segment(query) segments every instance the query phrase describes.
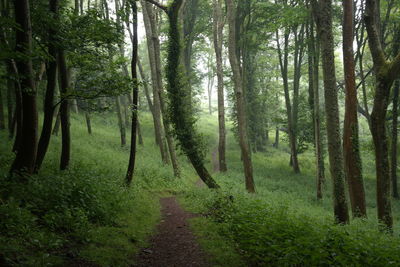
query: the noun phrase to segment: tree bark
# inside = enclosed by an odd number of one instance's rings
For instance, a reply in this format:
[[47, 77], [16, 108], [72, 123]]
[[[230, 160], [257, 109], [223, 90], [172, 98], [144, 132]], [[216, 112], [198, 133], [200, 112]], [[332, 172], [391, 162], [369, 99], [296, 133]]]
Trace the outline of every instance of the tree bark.
[[316, 19], [317, 31], [320, 38], [320, 43], [322, 59], [325, 94], [325, 105], [327, 130], [330, 171], [333, 183], [334, 216], [337, 223], [349, 223], [348, 207], [345, 192], [345, 188], [343, 164], [343, 156], [340, 136], [339, 117], [339, 112], [336, 82], [336, 77], [334, 61], [334, 47], [332, 27], [332, 0], [312, 0], [314, 18]]
[[156, 63], [156, 53], [154, 44], [156, 36], [153, 32], [155, 28], [152, 28], [151, 21], [154, 15], [152, 8], [154, 8], [150, 4], [142, 0], [143, 18], [144, 23], [145, 27], [149, 58], [153, 91], [153, 116], [155, 128], [156, 140], [159, 146], [160, 150], [161, 157], [164, 164], [168, 164], [168, 155], [165, 149], [165, 138], [162, 127], [161, 114], [161, 107], [159, 93], [159, 83], [157, 75], [162, 73], [158, 73]]
[[324, 161], [322, 147], [321, 125], [320, 120], [320, 113], [319, 80], [319, 51], [320, 49], [318, 43], [315, 39], [314, 30], [314, 22], [311, 17], [309, 24], [308, 33], [309, 40], [308, 45], [309, 84], [310, 106], [312, 113], [313, 124], [314, 132], [314, 143], [316, 163], [316, 193], [317, 199], [322, 199], [323, 195], [323, 185], [325, 181], [324, 166]]
[[[54, 114], [54, 94], [56, 86], [57, 80], [57, 49], [54, 44], [55, 40], [55, 36], [56, 32], [53, 26], [50, 25], [48, 31], [49, 35], [48, 46], [48, 51], [50, 58], [49, 62], [47, 64], [47, 68], [46, 72], [47, 78], [47, 85], [44, 103], [44, 116], [42, 129], [39, 141], [35, 167], [35, 172], [38, 172], [46, 154], [50, 140]], [[49, 0], [50, 13], [55, 19], [58, 15], [58, 0]]]
[[120, 96], [115, 96], [116, 108], [118, 123], [119, 128], [120, 132], [120, 136], [121, 144], [122, 147], [126, 145], [126, 135], [125, 124], [122, 117], [122, 112], [121, 105]]
[[214, 47], [216, 58], [216, 68], [218, 85], [217, 89], [218, 97], [218, 116], [219, 138], [218, 148], [219, 158], [219, 172], [227, 172], [227, 167], [225, 155], [226, 147], [225, 113], [224, 100], [224, 92], [223, 69], [222, 55], [223, 35], [223, 30], [224, 24], [222, 12], [222, 0], [213, 0], [213, 37]]
[[391, 153], [391, 171], [392, 189], [392, 193], [394, 198], [398, 199], [399, 197], [398, 187], [397, 182], [397, 147], [398, 133], [397, 129], [398, 125], [398, 102], [399, 94], [400, 82], [398, 79], [395, 83], [393, 90], [393, 112], [392, 135], [392, 139], [391, 146], [392, 144]]
[[377, 182], [377, 203], [378, 217], [379, 221], [385, 225], [389, 231], [392, 229], [393, 223], [391, 204], [391, 183], [389, 167], [388, 150], [388, 143], [386, 129], [386, 120], [387, 108], [389, 103], [390, 91], [392, 85], [395, 79], [399, 77], [400, 73], [400, 53], [391, 61], [387, 60], [383, 49], [380, 29], [379, 8], [379, 1], [373, 0], [366, 0], [366, 12], [364, 18], [368, 35], [368, 41], [373, 61], [373, 65], [376, 83], [375, 84], [375, 92], [373, 109], [371, 115], [371, 131], [373, 138], [375, 150], [375, 155]]
[[86, 127], [87, 125], [88, 134], [91, 135], [92, 133], [91, 121], [90, 116], [90, 114], [87, 110], [85, 113]]
[[9, 134], [9, 136], [12, 137], [13, 135], [14, 127], [13, 126], [13, 103], [13, 96], [12, 98], [13, 93], [16, 89], [14, 87], [14, 83], [11, 79], [7, 79], [7, 117], [8, 125], [7, 123]]
[[10, 173], [25, 173], [29, 174], [33, 173], [36, 156], [37, 148], [38, 122], [38, 115], [36, 103], [36, 92], [34, 82], [34, 75], [32, 65], [31, 53], [32, 51], [32, 33], [29, 0], [21, 0], [15, 3], [15, 20], [20, 29], [16, 31], [16, 38], [15, 43], [16, 45], [15, 52], [25, 56], [17, 59], [17, 69], [18, 69], [21, 99], [22, 117], [20, 134], [21, 132], [21, 138], [17, 148], [16, 156], [11, 167]]
[[125, 179], [127, 186], [131, 184], [133, 177], [135, 165], [136, 153], [137, 126], [138, 118], [137, 114], [138, 108], [138, 79], [136, 67], [137, 63], [138, 53], [138, 47], [137, 24], [137, 6], [136, 1], [130, 1], [131, 8], [132, 12], [133, 30], [132, 41], [132, 47], [131, 70], [131, 77], [133, 81], [132, 96], [133, 94], [132, 101], [132, 112], [131, 135], [131, 141], [130, 154], [127, 172]]
[[163, 124], [165, 131], [166, 140], [167, 140], [168, 149], [172, 164], [175, 177], [180, 177], [180, 170], [175, 150], [175, 146], [171, 132], [170, 126], [170, 122], [166, 112], [167, 112], [167, 108], [164, 99], [164, 90], [162, 82], [161, 59], [160, 51], [160, 47], [159, 34], [157, 28], [155, 16], [152, 12], [148, 12], [151, 29], [154, 51], [154, 58], [156, 74], [157, 86], [158, 90], [157, 91], [159, 96], [160, 102], [160, 106]]
[[169, 24], [168, 37], [167, 69], [166, 67], [168, 96], [170, 103], [171, 121], [174, 127], [174, 132], [176, 135], [184, 152], [188, 157], [192, 165], [201, 179], [202, 179], [209, 188], [220, 188], [204, 166], [204, 156], [201, 151], [197, 140], [198, 136], [194, 127], [194, 122], [192, 117], [191, 108], [186, 100], [187, 94], [186, 88], [180, 71], [181, 57], [182, 50], [181, 45], [181, 37], [179, 29], [179, 19], [178, 21], [179, 10], [182, 4], [182, 0], [174, 0], [168, 7], [157, 5], [167, 13]]
[[4, 112], [4, 108], [3, 104], [4, 100], [3, 99], [1, 89], [0, 92], [0, 130], [2, 130], [6, 129], [5, 119]]
[[343, 3], [344, 14], [343, 25], [343, 59], [345, 82], [345, 89], [346, 93], [345, 102], [345, 111], [343, 141], [343, 147], [345, 168], [345, 172], [349, 188], [349, 193], [353, 217], [367, 217], [366, 208], [365, 193], [362, 174], [362, 168], [359, 144], [358, 121], [357, 106], [358, 102], [357, 97], [357, 91], [355, 81], [355, 64], [353, 46], [354, 35], [353, 31], [354, 25], [354, 10], [353, 1], [348, 1], [344, 0]]
[[59, 111], [60, 115], [61, 128], [62, 140], [62, 145], [60, 163], [60, 170], [65, 170], [68, 168], [70, 159], [70, 148], [71, 144], [70, 127], [69, 101], [68, 96], [69, 80], [69, 76], [65, 56], [63, 49], [58, 49], [58, 61], [60, 80], [60, 86], [61, 102]]
[[239, 140], [244, 168], [246, 187], [247, 191], [251, 193], [255, 193], [251, 156], [251, 152], [249, 146], [247, 135], [247, 130], [244, 97], [242, 85], [243, 85], [241, 73], [240, 68], [240, 64], [236, 55], [237, 48], [236, 45], [236, 31], [235, 22], [236, 12], [233, 0], [226, 0], [227, 8], [227, 13], [229, 29], [228, 50], [229, 48], [229, 58], [233, 74], [233, 78], [235, 90], [238, 126]]
[[290, 166], [292, 166], [295, 173], [299, 173], [300, 171], [297, 155], [297, 140], [294, 127], [292, 106], [290, 98], [289, 86], [288, 77], [288, 70], [289, 36], [289, 31], [285, 29], [284, 38], [284, 43], [283, 54], [280, 46], [279, 39], [278, 31], [276, 32], [276, 36], [278, 51], [280, 67], [283, 81], [284, 89], [286, 110], [289, 142], [291, 154], [290, 162], [291, 162]]

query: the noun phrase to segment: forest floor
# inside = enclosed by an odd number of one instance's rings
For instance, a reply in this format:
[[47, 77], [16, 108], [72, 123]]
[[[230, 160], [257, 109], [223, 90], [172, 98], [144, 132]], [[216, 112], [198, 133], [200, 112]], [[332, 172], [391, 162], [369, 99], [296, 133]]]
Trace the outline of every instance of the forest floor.
[[207, 256], [200, 247], [196, 239], [189, 226], [188, 219], [195, 217], [195, 214], [184, 211], [177, 202], [175, 197], [166, 197], [160, 199], [162, 219], [160, 224], [158, 225], [157, 234], [151, 238], [149, 246], [141, 251], [138, 257], [137, 266], [152, 266], [156, 267], [173, 266], [210, 266], [207, 260]]

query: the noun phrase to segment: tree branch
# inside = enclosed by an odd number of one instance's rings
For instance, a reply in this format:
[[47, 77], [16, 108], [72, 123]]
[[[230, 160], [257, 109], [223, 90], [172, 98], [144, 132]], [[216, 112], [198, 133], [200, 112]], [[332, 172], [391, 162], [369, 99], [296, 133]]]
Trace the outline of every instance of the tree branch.
[[376, 0], [366, 0], [366, 11], [364, 19], [368, 35], [369, 46], [371, 51], [371, 53], [375, 67], [380, 68], [384, 65], [386, 61], [379, 35], [377, 25], [377, 20], [376, 15], [378, 11], [377, 9]]
[[161, 4], [154, 0], [144, 0], [152, 4], [165, 11], [166, 12], [168, 11], [168, 7]]

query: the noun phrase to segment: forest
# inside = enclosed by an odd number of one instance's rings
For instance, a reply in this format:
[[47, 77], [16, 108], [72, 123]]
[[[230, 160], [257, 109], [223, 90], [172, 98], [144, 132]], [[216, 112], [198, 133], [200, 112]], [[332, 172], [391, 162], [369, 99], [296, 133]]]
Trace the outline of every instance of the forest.
[[35, 0], [0, 0], [0, 266], [367, 266], [400, 266], [400, 198], [398, 186], [398, 132], [400, 76], [400, 0]]

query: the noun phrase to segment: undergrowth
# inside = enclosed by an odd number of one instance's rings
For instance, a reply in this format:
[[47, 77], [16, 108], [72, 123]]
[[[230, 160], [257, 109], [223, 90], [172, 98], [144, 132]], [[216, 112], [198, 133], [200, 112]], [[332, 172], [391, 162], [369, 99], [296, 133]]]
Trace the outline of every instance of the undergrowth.
[[71, 120], [72, 144], [71, 165], [68, 171], [58, 171], [60, 137], [54, 136], [40, 174], [31, 176], [24, 184], [8, 177], [8, 169], [13, 158], [10, 141], [2, 142], [7, 139], [6, 133], [0, 133], [0, 207], [0, 266], [74, 266], [78, 264], [106, 266], [130, 266], [139, 248], [143, 246], [160, 218], [158, 196], [159, 192], [169, 191], [173, 193], [183, 189], [186, 184], [174, 178], [170, 167], [164, 165], [154, 156], [157, 151], [150, 139], [152, 135], [150, 120], [143, 120], [143, 129], [145, 137], [145, 146], [138, 149], [137, 169], [135, 173], [133, 185], [128, 189], [124, 186], [123, 179], [127, 166], [129, 147], [120, 148], [116, 121], [111, 115], [92, 117], [93, 136], [87, 134], [83, 117], [76, 115]]

